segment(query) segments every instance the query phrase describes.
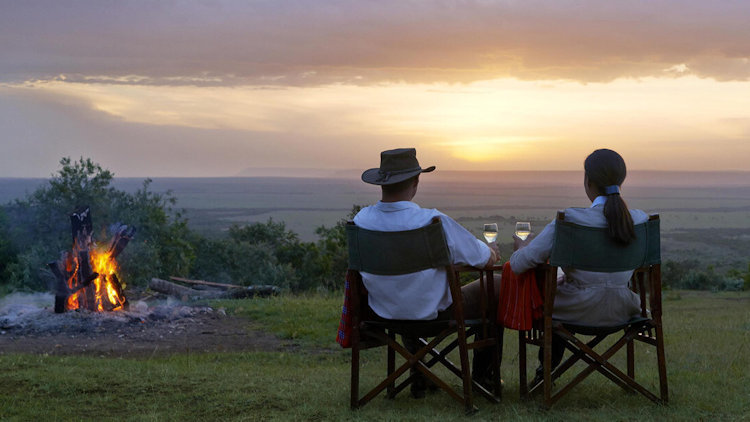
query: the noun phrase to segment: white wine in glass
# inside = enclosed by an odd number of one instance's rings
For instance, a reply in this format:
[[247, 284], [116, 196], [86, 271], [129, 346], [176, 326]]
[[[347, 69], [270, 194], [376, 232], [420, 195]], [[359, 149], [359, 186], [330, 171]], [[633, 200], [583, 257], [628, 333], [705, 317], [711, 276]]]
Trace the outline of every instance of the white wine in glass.
[[483, 229], [483, 235], [485, 239], [489, 244], [496, 241], [498, 234], [498, 227], [496, 223], [492, 223], [490, 224], [484, 224]]
[[521, 239], [522, 240], [526, 240], [531, 233], [531, 226], [530, 222], [517, 222], [515, 228], [515, 235]]

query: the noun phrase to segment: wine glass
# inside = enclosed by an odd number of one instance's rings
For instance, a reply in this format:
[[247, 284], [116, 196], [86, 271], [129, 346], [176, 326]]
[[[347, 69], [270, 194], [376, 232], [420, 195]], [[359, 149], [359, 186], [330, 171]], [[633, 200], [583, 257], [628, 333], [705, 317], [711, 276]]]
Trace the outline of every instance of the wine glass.
[[483, 235], [485, 239], [489, 244], [496, 241], [498, 234], [498, 226], [495, 222], [490, 224], [484, 224], [483, 229]]
[[522, 240], [526, 240], [531, 233], [531, 226], [530, 222], [516, 222], [515, 229], [515, 235], [518, 237]]

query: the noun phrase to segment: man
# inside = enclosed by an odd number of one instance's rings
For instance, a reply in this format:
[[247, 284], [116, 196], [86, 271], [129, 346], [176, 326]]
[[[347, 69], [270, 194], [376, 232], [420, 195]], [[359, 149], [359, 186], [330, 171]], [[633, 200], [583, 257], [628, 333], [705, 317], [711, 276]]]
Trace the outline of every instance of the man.
[[[433, 217], [440, 217], [453, 264], [466, 264], [477, 267], [492, 266], [500, 258], [496, 243], [485, 244], [451, 218], [437, 210], [422, 208], [412, 201], [417, 192], [420, 174], [435, 171], [435, 166], [422, 169], [417, 161], [415, 148], [402, 148], [382, 152], [380, 167], [367, 170], [362, 174], [362, 180], [367, 183], [381, 186], [382, 194], [381, 200], [375, 205], [364, 208], [354, 217], [354, 224], [365, 229], [381, 231], [399, 231], [415, 229], [428, 225]], [[370, 308], [379, 316], [388, 319], [427, 320], [451, 318], [450, 307], [452, 302], [445, 269], [428, 269], [410, 274], [394, 276], [386, 276], [362, 273], [363, 282], [368, 291]], [[482, 294], [478, 280], [461, 288], [466, 319], [478, 317], [480, 299]], [[475, 352], [472, 372], [475, 379], [490, 386], [487, 370], [491, 361], [491, 352], [486, 349]], [[423, 397], [427, 382], [420, 372], [414, 372], [416, 378], [411, 387], [412, 395], [416, 398]], [[404, 346], [413, 353], [418, 349], [417, 339], [404, 337]], [[495, 279], [495, 293], [499, 292], [499, 279]]]

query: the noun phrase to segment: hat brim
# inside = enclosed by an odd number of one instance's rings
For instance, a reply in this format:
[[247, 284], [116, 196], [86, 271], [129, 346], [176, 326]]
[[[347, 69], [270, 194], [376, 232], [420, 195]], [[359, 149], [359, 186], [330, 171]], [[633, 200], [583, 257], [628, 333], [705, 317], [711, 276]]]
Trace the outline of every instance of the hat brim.
[[434, 165], [429, 167], [411, 172], [392, 175], [386, 179], [382, 179], [381, 177], [379, 168], [372, 168], [363, 172], [361, 178], [365, 183], [377, 185], [389, 185], [398, 183], [413, 177], [421, 173], [426, 173], [434, 171], [436, 168]]

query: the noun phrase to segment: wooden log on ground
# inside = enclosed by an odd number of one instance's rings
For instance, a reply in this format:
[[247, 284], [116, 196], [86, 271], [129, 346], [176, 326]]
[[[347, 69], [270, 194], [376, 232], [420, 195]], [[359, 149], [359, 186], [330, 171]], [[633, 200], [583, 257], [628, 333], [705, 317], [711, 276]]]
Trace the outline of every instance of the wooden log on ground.
[[184, 301], [191, 299], [210, 298], [217, 297], [219, 292], [204, 292], [197, 290], [164, 280], [157, 278], [152, 278], [149, 284], [149, 288], [155, 291], [179, 298]]
[[[261, 297], [266, 297], [279, 294], [281, 290], [276, 286], [269, 285], [247, 286], [249, 287], [240, 286], [224, 291], [197, 290], [164, 280], [153, 277], [149, 285], [152, 290], [185, 300], [192, 299], [221, 299]], [[177, 279], [175, 276], [170, 278]]]
[[190, 284], [211, 286], [215, 287], [219, 287], [227, 289], [238, 288], [242, 288], [245, 286], [236, 285], [232, 284], [212, 282], [201, 280], [196, 280], [178, 277], [170, 276], [171, 280], [182, 282]]

